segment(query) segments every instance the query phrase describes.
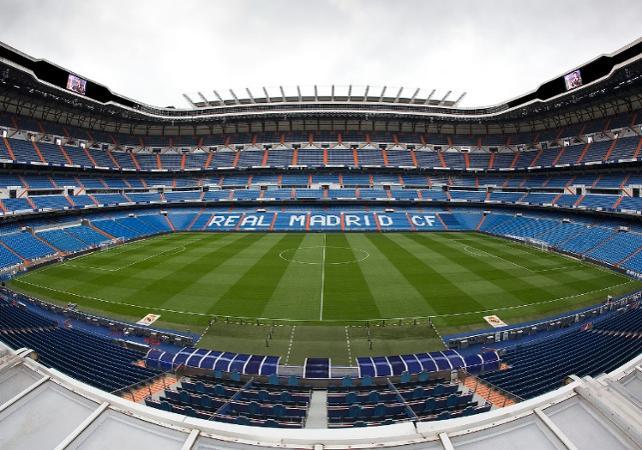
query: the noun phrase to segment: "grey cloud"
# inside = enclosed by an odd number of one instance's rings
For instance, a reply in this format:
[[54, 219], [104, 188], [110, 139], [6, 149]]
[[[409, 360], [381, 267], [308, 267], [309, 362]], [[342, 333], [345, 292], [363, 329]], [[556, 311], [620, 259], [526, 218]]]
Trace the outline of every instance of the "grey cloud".
[[0, 40], [33, 56], [45, 58], [109, 86], [117, 92], [155, 105], [182, 104], [181, 92], [243, 86], [313, 84], [366, 84], [468, 90], [467, 106], [497, 103], [535, 88], [540, 83], [602, 53], [612, 51], [638, 38], [642, 11], [637, 0], [585, 1], [540, 0], [535, 2], [513, 1], [287, 1], [142, 1], [46, 0], [36, 1], [0, 0], [1, 17]]

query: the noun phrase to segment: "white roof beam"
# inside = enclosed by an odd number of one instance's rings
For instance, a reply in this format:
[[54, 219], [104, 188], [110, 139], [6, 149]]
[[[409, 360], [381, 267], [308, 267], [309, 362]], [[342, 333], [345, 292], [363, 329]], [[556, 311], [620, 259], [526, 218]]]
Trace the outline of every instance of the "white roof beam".
[[200, 434], [200, 430], [196, 429], [192, 429], [186, 440], [181, 448], [181, 450], [192, 450]]
[[457, 106], [465, 96], [468, 93], [464, 91], [457, 99], [454, 103], [453, 106]]
[[286, 102], [286, 97], [284, 91], [283, 86], [279, 86], [280, 92], [282, 97], [282, 101], [285, 102]]
[[449, 92], [448, 90], [442, 99], [441, 99], [439, 103], [442, 104], [443, 104], [452, 92], [450, 89]]
[[414, 99], [415, 100], [417, 96], [420, 91], [420, 88], [417, 88], [414, 93], [410, 99], [410, 103], [414, 103]]
[[371, 86], [367, 85], [364, 93], [364, 97], [363, 101], [367, 101], [368, 97], [368, 95], [370, 87]]
[[229, 89], [229, 91], [235, 101], [236, 104], [240, 104], [240, 102], [238, 98], [233, 90], [234, 89]]
[[351, 83], [348, 87], [348, 91], [347, 100], [350, 101], [351, 99], [352, 87]]
[[566, 435], [544, 412], [541, 407], [533, 409], [535, 414], [541, 421], [562, 443], [567, 449], [572, 450], [577, 450], [578, 447], [569, 439]]
[[402, 87], [400, 87], [394, 101], [394, 103], [398, 103], [400, 97], [402, 93], [404, 88]]
[[186, 100], [193, 108], [197, 108], [198, 107], [194, 101], [192, 101], [192, 100], [188, 95], [184, 93], [183, 96]]
[[318, 101], [318, 88], [316, 84], [314, 86], [314, 97], [315, 101]]
[[58, 444], [55, 448], [55, 450], [63, 450], [71, 446], [72, 442], [96, 420], [109, 406], [109, 402], [104, 402], [95, 410], [80, 424]]
[[256, 103], [252, 93], [250, 89], [248, 88], [245, 89], [247, 93], [249, 98], [250, 98], [251, 103]]
[[455, 448], [452, 443], [448, 435], [444, 432], [438, 434], [441, 444], [444, 450], [455, 450]]
[[299, 85], [296, 86], [299, 102], [302, 102], [302, 97], [301, 90]]
[[387, 86], [383, 86], [381, 93], [380, 92], [379, 102], [382, 102], [384, 96], [387, 89]]
[[266, 88], [267, 87], [262, 87], [263, 92], [268, 102], [271, 102], [271, 99]]
[[218, 99], [221, 104], [224, 104], [225, 103], [223, 99], [219, 93], [215, 90], [213, 90], [213, 91], [215, 95]]
[[200, 92], [197, 92], [198, 95], [202, 100], [205, 104], [210, 105], [210, 104], [209, 100], [205, 97], [203, 93], [199, 91]]
[[433, 89], [426, 99], [424, 103], [425, 105], [429, 104], [429, 103], [436, 91], [436, 89]]
[[335, 84], [331, 85], [331, 101], [334, 101], [335, 91], [335, 85], [333, 85]]
[[36, 389], [43, 384], [50, 380], [52, 378], [49, 376], [45, 376], [27, 387], [13, 397], [7, 400], [7, 401], [0, 405], [0, 412], [1, 412], [7, 409], [12, 405]]

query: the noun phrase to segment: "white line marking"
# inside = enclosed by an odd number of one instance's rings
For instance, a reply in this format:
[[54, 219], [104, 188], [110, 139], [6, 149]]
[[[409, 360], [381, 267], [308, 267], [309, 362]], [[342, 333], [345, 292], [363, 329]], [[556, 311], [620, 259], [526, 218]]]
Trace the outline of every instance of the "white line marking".
[[348, 359], [348, 365], [353, 368], [353, 361], [352, 356], [350, 339], [349, 332], [349, 327], [345, 326], [346, 343], [347, 347]]
[[325, 233], [324, 232], [324, 236], [322, 254], [322, 259], [321, 284], [320, 305], [320, 309], [319, 320], [323, 320], [324, 295], [325, 272], [326, 250], [326, 245], [327, 237]]
[[552, 271], [567, 269], [571, 269], [575, 266], [558, 266], [560, 267], [556, 267], [545, 269], [543, 269], [535, 271], [533, 272], [540, 273]]
[[533, 273], [540, 273], [552, 271], [561, 270], [574, 267], [570, 265], [560, 266], [551, 268], [541, 269], [532, 269], [513, 262], [507, 259], [502, 257], [478, 248], [477, 247], [461, 244], [466, 252], [474, 256], [478, 256], [482, 257], [484, 256], [493, 257], [501, 260], [505, 262], [529, 271]]
[[[484, 250], [466, 245], [463, 245], [463, 249], [468, 253], [474, 256], [484, 256], [493, 257], [520, 268], [531, 272], [535, 272], [531, 269], [513, 262], [502, 257], [488, 252]], [[481, 252], [482, 254], [478, 253], [477, 252]]]
[[[432, 318], [459, 316], [470, 314], [480, 314], [484, 313], [516, 309], [543, 304], [547, 304], [595, 293], [602, 292], [606, 290], [623, 286], [636, 282], [636, 280], [628, 280], [628, 281], [614, 285], [577, 294], [543, 301], [505, 307], [501, 307], [477, 311], [411, 317], [396, 317], [384, 318], [380, 317], [368, 319], [363, 319], [363, 321], [416, 319], [418, 320]], [[180, 314], [209, 317], [220, 317], [220, 315], [187, 311], [176, 310], [151, 306], [145, 306], [110, 300], [84, 295], [57, 289], [16, 278], [12, 281], [15, 283], [22, 283], [46, 290], [81, 298], [93, 300], [104, 303], [127, 306], [146, 310], [168, 312]], [[318, 322], [315, 320], [307, 320], [267, 317], [257, 317], [225, 316], [231, 319], [258, 320], [268, 320], [286, 322]], [[344, 322], [340, 320], [336, 321], [332, 320], [325, 320], [325, 322]]]
[[[548, 300], [504, 307], [493, 308], [484, 310], [458, 313], [451, 313], [428, 316], [424, 318], [452, 317], [473, 314], [479, 314], [491, 312], [504, 311], [518, 309], [537, 305], [554, 303], [556, 302], [584, 296], [584, 295], [596, 293], [633, 283], [637, 280], [629, 280], [629, 281], [606, 287], [568, 296], [556, 298]], [[419, 317], [416, 319], [421, 319], [424, 317]]]
[[435, 333], [442, 343], [443, 344], [444, 348], [448, 348], [448, 346], [441, 334], [432, 320], [429, 321], [431, 327]]
[[294, 340], [295, 331], [296, 329], [296, 325], [293, 325], [291, 331], [290, 338], [288, 346], [288, 350], [286, 355], [285, 362], [284, 364], [287, 365], [289, 361], [290, 356]]
[[492, 241], [502, 241], [512, 247], [513, 247], [532, 253], [528, 250], [536, 251], [540, 256], [550, 257], [559, 256], [568, 260], [572, 260], [584, 267], [590, 267], [605, 273], [618, 273], [607, 267], [585, 260], [580, 259], [579, 255], [566, 254], [559, 252], [553, 245], [551, 251], [543, 251], [532, 244], [524, 241], [517, 241], [503, 237], [499, 235], [486, 234], [480, 235]]
[[197, 346], [198, 344], [207, 333], [211, 327], [214, 321], [210, 320], [207, 326], [204, 330], [200, 335], [198, 339], [195, 343], [194, 346]]
[[13, 282], [25, 284], [46, 290], [55, 292], [80, 298], [83, 298], [109, 304], [119, 305], [142, 309], [152, 311], [158, 311], [189, 315], [215, 317], [215, 315], [204, 313], [174, 310], [165, 308], [161, 308], [153, 306], [145, 306], [134, 304], [118, 301], [110, 300], [79, 294], [72, 292], [57, 289], [35, 283], [30, 282], [20, 279], [14, 279]]
[[116, 272], [125, 269], [134, 265], [148, 260], [171, 252], [176, 251], [176, 252], [171, 254], [177, 254], [182, 252], [186, 250], [185, 246], [181, 246], [163, 251], [149, 256], [140, 260], [135, 261], [120, 267], [115, 268], [95, 267], [97, 266], [81, 265], [71, 264], [65, 261], [62, 265], [75, 268], [82, 269], [89, 269], [110, 272]]
[[326, 262], [331, 265], [337, 265], [357, 263], [361, 262], [367, 259], [371, 255], [366, 250], [360, 249], [352, 249], [351, 247], [331, 246], [307, 246], [305, 247], [292, 248], [281, 251], [278, 256], [285, 261], [290, 262], [299, 263], [297, 264], [317, 265], [326, 264], [326, 263], [322, 262], [306, 261], [302, 261], [292, 258], [288, 258], [287, 255], [289, 252], [295, 253], [300, 250], [309, 249], [321, 248], [325, 251], [325, 248], [330, 248], [350, 250], [352, 252], [354, 250], [361, 253], [363, 256], [357, 259], [335, 262]]

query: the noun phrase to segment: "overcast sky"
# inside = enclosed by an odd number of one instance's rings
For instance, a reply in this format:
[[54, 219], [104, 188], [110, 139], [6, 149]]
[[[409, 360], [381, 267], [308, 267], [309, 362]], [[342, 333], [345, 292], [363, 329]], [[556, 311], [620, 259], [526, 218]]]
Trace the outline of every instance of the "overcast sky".
[[614, 51], [639, 37], [642, 29], [642, 3], [638, 0], [560, 0], [514, 1], [475, 0], [471, 1], [335, 0], [331, 1], [277, 0], [264, 1], [62, 0], [0, 0], [0, 40], [34, 57], [47, 59], [134, 99], [159, 106], [187, 106], [180, 94], [248, 86], [309, 85], [383, 85], [469, 92], [462, 105], [478, 106], [498, 103], [537, 88], [539, 84], [598, 55]]

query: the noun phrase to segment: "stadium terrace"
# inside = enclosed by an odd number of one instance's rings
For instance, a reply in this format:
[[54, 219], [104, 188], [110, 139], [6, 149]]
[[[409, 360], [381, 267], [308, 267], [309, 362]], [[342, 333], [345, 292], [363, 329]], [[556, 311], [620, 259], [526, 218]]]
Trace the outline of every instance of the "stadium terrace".
[[80, 74], [0, 44], [0, 448], [74, 448], [89, 444], [128, 448], [503, 448], [521, 441], [545, 448], [638, 448], [642, 442], [640, 409], [642, 366], [642, 39], [571, 69], [530, 92], [494, 106], [461, 108], [463, 95], [425, 89], [364, 86], [261, 87], [185, 95], [189, 108], [160, 108], [127, 98]]

